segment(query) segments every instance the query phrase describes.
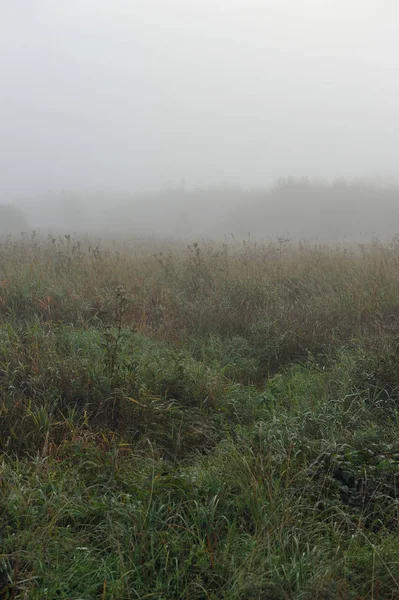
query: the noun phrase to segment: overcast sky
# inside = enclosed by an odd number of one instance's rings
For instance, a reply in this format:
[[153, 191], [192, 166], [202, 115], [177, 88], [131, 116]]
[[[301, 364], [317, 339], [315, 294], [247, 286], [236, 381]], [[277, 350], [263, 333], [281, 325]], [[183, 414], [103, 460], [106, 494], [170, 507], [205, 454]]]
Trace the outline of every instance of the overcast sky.
[[285, 175], [317, 177], [353, 176], [373, 174], [399, 175], [399, 34], [399, 2], [391, 0], [0, 0], [0, 201], [15, 194], [38, 193], [47, 190], [91, 188], [152, 189], [180, 183], [184, 177], [188, 186], [228, 183], [259, 186]]

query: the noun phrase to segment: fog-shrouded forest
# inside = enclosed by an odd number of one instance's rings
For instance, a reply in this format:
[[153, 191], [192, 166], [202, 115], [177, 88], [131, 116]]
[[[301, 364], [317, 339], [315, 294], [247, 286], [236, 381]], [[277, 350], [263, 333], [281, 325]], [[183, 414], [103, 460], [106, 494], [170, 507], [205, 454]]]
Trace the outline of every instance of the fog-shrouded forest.
[[268, 188], [245, 188], [225, 186], [188, 189], [182, 186], [151, 193], [79, 192], [67, 191], [17, 199], [10, 205], [0, 206], [0, 227], [4, 233], [16, 233], [27, 230], [62, 232], [86, 232], [112, 236], [138, 235], [180, 239], [184, 241], [200, 238], [219, 240], [232, 235], [240, 239], [250, 237], [258, 240], [285, 237], [292, 240], [315, 239], [322, 241], [366, 241], [373, 237], [388, 239], [399, 231], [399, 182], [374, 178], [354, 180], [336, 179], [331, 182], [305, 179], [284, 178]]

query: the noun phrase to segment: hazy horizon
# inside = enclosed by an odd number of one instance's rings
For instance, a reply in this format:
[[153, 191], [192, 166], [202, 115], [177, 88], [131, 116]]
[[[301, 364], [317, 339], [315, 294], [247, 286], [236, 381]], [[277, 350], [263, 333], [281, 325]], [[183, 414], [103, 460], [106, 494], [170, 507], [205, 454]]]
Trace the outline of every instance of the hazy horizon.
[[366, 179], [325, 181], [288, 178], [277, 181], [272, 187], [248, 188], [233, 186], [204, 187], [200, 188], [178, 187], [144, 193], [118, 193], [114, 191], [62, 191], [22, 198], [10, 205], [0, 204], [0, 231], [20, 233], [29, 230], [83, 234], [89, 232], [107, 237], [153, 236], [190, 241], [206, 238], [216, 241], [232, 235], [242, 240], [250, 237], [255, 240], [275, 239], [280, 236], [295, 240], [312, 238], [322, 241], [368, 241], [372, 238], [389, 239], [399, 233], [399, 183], [388, 179]]

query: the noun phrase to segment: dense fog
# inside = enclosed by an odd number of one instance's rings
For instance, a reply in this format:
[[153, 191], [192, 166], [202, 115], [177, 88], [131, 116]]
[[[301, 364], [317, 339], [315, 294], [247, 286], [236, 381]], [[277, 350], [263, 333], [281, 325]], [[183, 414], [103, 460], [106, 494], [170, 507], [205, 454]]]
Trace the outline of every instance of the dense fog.
[[399, 95], [397, 72], [399, 49], [399, 5], [393, 0], [218, 0], [53, 0], [1, 2], [0, 11], [0, 69], [3, 89], [0, 98], [0, 229], [10, 231], [29, 228], [178, 235], [183, 237], [237, 235], [336, 238], [391, 235], [399, 229], [398, 188], [399, 136], [397, 110]]
[[98, 193], [80, 193], [66, 192], [33, 198], [21, 198], [11, 207], [0, 207], [0, 217], [4, 230], [15, 232], [34, 230], [68, 233], [94, 233], [108, 236], [153, 235], [166, 238], [177, 237], [184, 240], [203, 238], [218, 240], [233, 236], [242, 239], [250, 237], [254, 239], [285, 237], [294, 240], [309, 238], [328, 241], [355, 241], [368, 240], [372, 237], [389, 238], [399, 232], [399, 186], [393, 182], [336, 180], [332, 182], [297, 180], [287, 178], [266, 189], [242, 189], [238, 187], [199, 188], [195, 189], [175, 188], [156, 193], [138, 194]]

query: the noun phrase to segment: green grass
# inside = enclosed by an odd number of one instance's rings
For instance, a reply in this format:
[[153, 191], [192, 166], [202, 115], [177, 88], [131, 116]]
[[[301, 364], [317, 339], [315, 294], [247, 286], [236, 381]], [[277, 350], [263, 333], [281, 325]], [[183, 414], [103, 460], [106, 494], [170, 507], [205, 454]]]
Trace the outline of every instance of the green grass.
[[273, 251], [273, 247], [197, 247], [151, 256], [147, 248], [90, 249], [71, 240], [42, 241], [35, 238], [1, 243], [0, 254], [0, 599], [209, 599], [216, 600], [359, 599], [387, 600], [399, 597], [399, 490], [399, 349], [398, 338], [399, 274], [395, 249], [375, 244], [359, 252], [349, 248], [303, 247]]

